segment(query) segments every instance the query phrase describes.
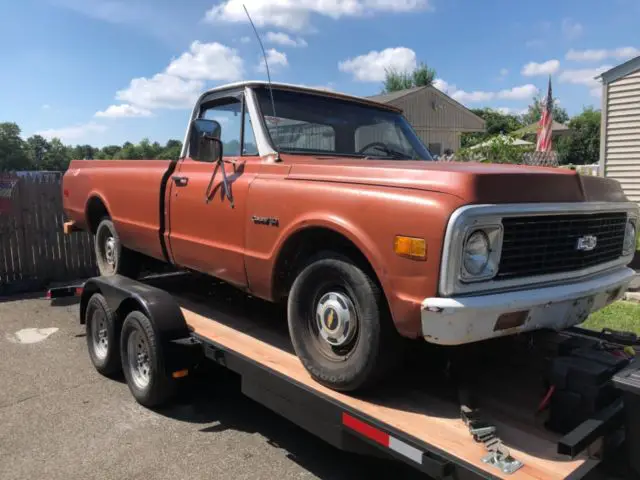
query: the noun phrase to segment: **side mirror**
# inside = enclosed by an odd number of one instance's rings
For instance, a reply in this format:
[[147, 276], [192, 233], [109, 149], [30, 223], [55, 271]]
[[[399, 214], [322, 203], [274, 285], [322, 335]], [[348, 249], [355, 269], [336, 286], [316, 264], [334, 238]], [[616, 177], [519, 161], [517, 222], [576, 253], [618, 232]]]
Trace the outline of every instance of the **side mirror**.
[[189, 150], [191, 158], [201, 161], [214, 163], [221, 160], [223, 156], [223, 145], [220, 139], [221, 133], [221, 126], [217, 121], [208, 119], [199, 118], [194, 120], [191, 125], [190, 142], [190, 146]]

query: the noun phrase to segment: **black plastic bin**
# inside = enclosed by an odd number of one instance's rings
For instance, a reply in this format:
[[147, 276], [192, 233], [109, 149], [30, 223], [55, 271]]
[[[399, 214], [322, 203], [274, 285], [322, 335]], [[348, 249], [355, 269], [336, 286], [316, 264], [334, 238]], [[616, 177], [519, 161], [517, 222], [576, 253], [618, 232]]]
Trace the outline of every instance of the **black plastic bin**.
[[628, 367], [622, 370], [613, 377], [613, 382], [616, 388], [620, 389], [623, 393], [624, 408], [626, 420], [625, 419], [626, 439], [630, 466], [635, 474], [640, 475], [640, 364], [637, 359]]

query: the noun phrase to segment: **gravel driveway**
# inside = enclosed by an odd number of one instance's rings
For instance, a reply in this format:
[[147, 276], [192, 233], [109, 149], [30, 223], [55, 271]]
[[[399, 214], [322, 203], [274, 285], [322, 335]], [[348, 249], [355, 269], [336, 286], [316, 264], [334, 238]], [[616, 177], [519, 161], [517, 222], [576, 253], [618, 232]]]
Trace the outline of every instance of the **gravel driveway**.
[[420, 478], [409, 468], [397, 463], [357, 456], [339, 451], [239, 393], [239, 381], [233, 374], [222, 372], [204, 379], [193, 396], [168, 409], [156, 412], [141, 407], [131, 398], [126, 384], [101, 377], [89, 363], [83, 326], [78, 324], [78, 306], [74, 305], [53, 307], [48, 300], [40, 298], [0, 300], [0, 479], [25, 479], [118, 479], [278, 479]]

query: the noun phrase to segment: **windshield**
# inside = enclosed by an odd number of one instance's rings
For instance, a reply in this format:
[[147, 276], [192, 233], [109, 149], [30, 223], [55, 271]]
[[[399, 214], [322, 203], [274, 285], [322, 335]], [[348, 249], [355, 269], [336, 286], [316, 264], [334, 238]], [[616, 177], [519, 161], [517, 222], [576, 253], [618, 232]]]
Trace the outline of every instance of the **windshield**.
[[432, 160], [432, 156], [403, 116], [398, 113], [346, 100], [301, 92], [273, 89], [276, 116], [274, 116], [268, 88], [257, 88], [255, 90], [268, 132], [276, 149], [282, 152], [353, 156], [381, 159], [414, 160]]

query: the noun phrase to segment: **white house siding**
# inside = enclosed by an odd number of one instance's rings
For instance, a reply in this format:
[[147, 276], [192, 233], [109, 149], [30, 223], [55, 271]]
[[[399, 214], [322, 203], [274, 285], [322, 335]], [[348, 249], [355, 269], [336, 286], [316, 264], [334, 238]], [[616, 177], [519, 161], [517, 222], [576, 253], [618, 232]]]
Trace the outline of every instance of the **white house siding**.
[[620, 78], [604, 84], [603, 91], [603, 129], [601, 153], [604, 160], [604, 176], [618, 180], [629, 200], [640, 202], [640, 68]]

